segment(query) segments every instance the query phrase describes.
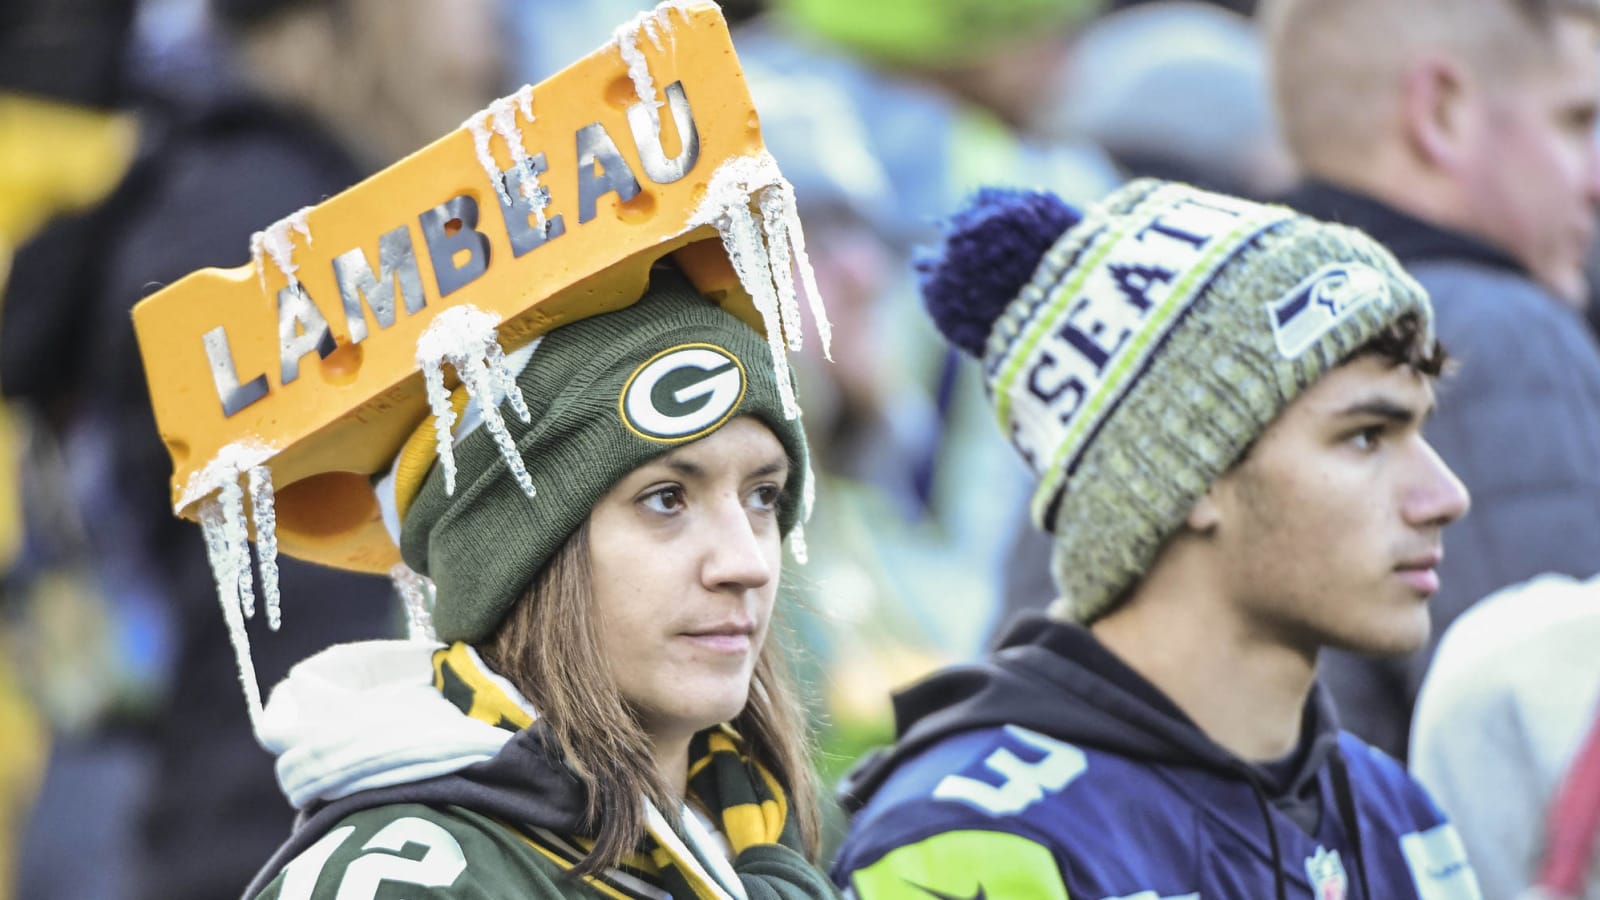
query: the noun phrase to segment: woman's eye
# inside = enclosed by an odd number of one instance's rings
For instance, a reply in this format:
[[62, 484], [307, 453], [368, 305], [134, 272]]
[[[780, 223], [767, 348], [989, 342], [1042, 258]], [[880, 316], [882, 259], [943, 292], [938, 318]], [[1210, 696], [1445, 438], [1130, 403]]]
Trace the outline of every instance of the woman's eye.
[[684, 496], [682, 488], [677, 486], [671, 486], [658, 489], [647, 494], [640, 501], [650, 510], [660, 513], [671, 513], [681, 509], [684, 504]]
[[755, 488], [751, 493], [751, 503], [754, 508], [765, 510], [776, 510], [780, 505], [783, 498], [783, 489], [774, 484], [765, 484]]

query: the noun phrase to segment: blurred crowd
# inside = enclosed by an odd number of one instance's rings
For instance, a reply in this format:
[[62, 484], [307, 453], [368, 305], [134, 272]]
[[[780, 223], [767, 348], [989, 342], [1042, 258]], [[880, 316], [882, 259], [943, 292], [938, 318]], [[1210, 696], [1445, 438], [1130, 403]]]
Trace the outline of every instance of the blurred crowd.
[[[830, 784], [865, 750], [892, 737], [889, 691], [943, 664], [978, 655], [1010, 614], [1049, 602], [1048, 542], [1025, 522], [1028, 475], [989, 421], [977, 368], [951, 351], [919, 311], [912, 260], [961, 200], [981, 184], [1036, 185], [1083, 203], [1140, 174], [1176, 179], [1358, 226], [1384, 242], [1435, 297], [1441, 337], [1461, 364], [1443, 386], [1429, 438], [1473, 492], [1473, 513], [1448, 531], [1431, 648], [1409, 659], [1373, 661], [1329, 653], [1322, 666], [1345, 726], [1411, 766], [1459, 825], [1490, 897], [1510, 897], [1552, 871], [1600, 893], [1588, 870], [1600, 800], [1599, 655], [1600, 573], [1600, 354], [1594, 220], [1600, 205], [1600, 44], [1576, 36], [1554, 57], [1508, 71], [1487, 18], [1479, 55], [1426, 55], [1427, 40], [1407, 41], [1406, 15], [1454, 28], [1445, 0], [1234, 0], [731, 0], [723, 4], [769, 147], [795, 187], [818, 280], [834, 321], [833, 363], [802, 359], [798, 376], [820, 480], [810, 562], [790, 585], [823, 740], [817, 768]], [[287, 832], [292, 816], [250, 731], [197, 527], [169, 515], [170, 462], [152, 420], [128, 312], [141, 297], [199, 267], [245, 264], [253, 231], [349, 186], [455, 127], [495, 98], [561, 70], [648, 4], [619, 0], [31, 0], [0, 15], [0, 900], [174, 900], [235, 895]], [[260, 681], [270, 686], [296, 661], [333, 642], [403, 633], [405, 616], [387, 581], [283, 561], [285, 604], [312, 597], [281, 632], [253, 636]]]

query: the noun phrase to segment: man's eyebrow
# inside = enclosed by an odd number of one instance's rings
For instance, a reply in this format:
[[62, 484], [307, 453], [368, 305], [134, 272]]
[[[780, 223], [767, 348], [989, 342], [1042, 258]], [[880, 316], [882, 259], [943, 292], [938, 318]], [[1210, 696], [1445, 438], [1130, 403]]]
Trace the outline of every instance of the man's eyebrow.
[[[1399, 424], [1408, 424], [1418, 419], [1418, 412], [1415, 407], [1384, 397], [1370, 397], [1356, 402], [1335, 413], [1335, 418], [1373, 417], [1383, 419]], [[1436, 408], [1435, 404], [1429, 402], [1421, 412], [1421, 420], [1425, 421], [1432, 416]]]

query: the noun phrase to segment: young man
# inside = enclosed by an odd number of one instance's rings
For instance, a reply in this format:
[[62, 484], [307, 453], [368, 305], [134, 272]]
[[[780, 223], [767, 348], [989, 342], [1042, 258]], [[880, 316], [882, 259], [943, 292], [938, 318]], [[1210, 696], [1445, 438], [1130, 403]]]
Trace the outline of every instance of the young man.
[[924, 296], [942, 332], [982, 360], [1001, 426], [1041, 480], [1032, 504], [1035, 524], [1055, 535], [1053, 573], [1061, 594], [1046, 616], [1021, 620], [987, 661], [938, 674], [896, 697], [899, 745], [857, 771], [845, 793], [858, 812], [833, 874], [861, 900], [939, 897], [1478, 898], [1477, 883], [1455, 834], [1423, 791], [1392, 761], [1340, 731], [1315, 678], [1318, 651], [1330, 645], [1368, 652], [1404, 653], [1426, 641], [1443, 527], [1467, 511], [1467, 492], [1420, 435], [1444, 355], [1433, 337], [1429, 299], [1384, 250], [1359, 232], [1177, 184], [1135, 181], [1079, 217], [1050, 195], [985, 191], [955, 220], [939, 254], [924, 265]]
[[[1600, 205], [1600, 158], [1594, 133], [1600, 102], [1600, 4], [1592, 0], [1340, 0], [1274, 0], [1264, 6], [1274, 93], [1288, 145], [1308, 180], [1287, 201], [1304, 214], [1361, 228], [1385, 245], [1436, 300], [1439, 338], [1467, 365], [1445, 386], [1439, 413], [1424, 433], [1479, 500], [1478, 513], [1450, 532], [1453, 551], [1440, 570], [1444, 586], [1434, 602], [1436, 636], [1477, 599], [1547, 571], [1585, 579], [1600, 569], [1600, 531], [1592, 527], [1600, 486], [1600, 352], [1580, 311], [1592, 293], [1583, 271]], [[1325, 680], [1351, 730], [1403, 760], [1416, 695], [1432, 654], [1432, 643], [1424, 653], [1383, 661], [1334, 652], [1324, 660]]]

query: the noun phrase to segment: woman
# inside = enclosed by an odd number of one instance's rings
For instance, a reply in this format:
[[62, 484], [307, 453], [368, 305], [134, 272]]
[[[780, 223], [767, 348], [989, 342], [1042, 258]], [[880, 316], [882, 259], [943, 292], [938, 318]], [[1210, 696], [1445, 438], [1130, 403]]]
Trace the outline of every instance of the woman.
[[442, 643], [373, 642], [335, 647], [301, 664], [272, 694], [260, 730], [302, 824], [247, 891], [247, 898], [372, 898], [384, 881], [405, 883], [408, 897], [826, 897], [833, 891], [804, 858], [817, 850], [817, 807], [801, 711], [771, 632], [784, 537], [796, 523], [807, 450], [799, 421], [784, 416], [766, 339], [696, 293], [677, 272], [658, 266], [645, 297], [632, 306], [562, 326], [509, 359], [530, 415], [526, 424], [509, 415], [507, 450], [470, 406], [454, 431], [453, 466], [437, 464], [432, 420], [412, 435], [378, 492], [407, 564], [435, 583], [432, 624]]

